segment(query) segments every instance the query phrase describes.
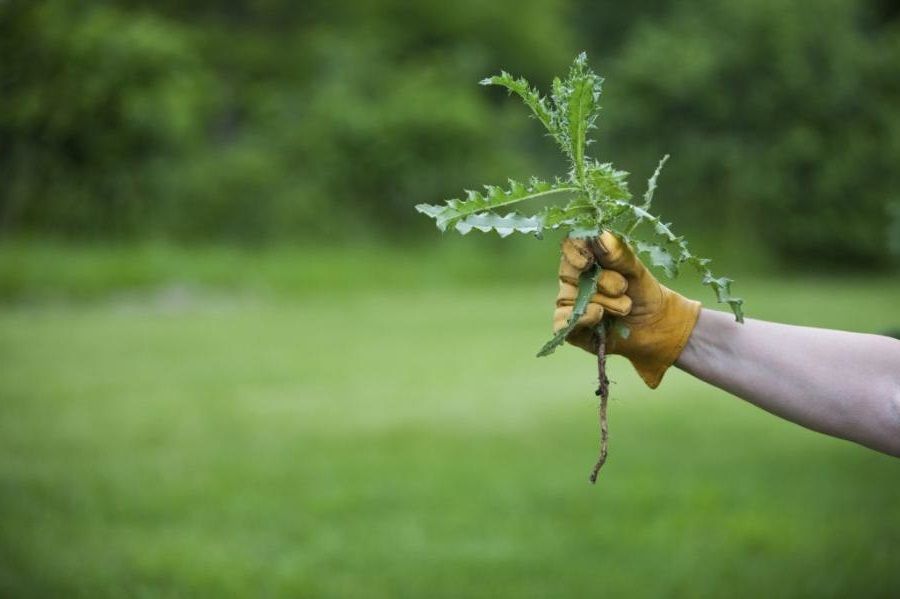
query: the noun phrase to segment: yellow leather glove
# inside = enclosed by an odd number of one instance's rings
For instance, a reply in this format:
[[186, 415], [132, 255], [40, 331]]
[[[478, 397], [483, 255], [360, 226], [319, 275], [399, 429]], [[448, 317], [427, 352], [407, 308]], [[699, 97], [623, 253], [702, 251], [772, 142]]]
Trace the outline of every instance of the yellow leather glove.
[[617, 327], [610, 327], [607, 336], [607, 352], [624, 356], [631, 362], [641, 377], [651, 389], [658, 386], [665, 372], [677, 359], [687, 342], [699, 316], [700, 302], [687, 299], [659, 283], [627, 244], [609, 232], [604, 232], [599, 238], [589, 241], [566, 238], [563, 243], [559, 275], [560, 288], [553, 323], [554, 332], [564, 328], [572, 312], [579, 274], [597, 260], [603, 269], [598, 284], [598, 291], [585, 313], [566, 340], [591, 353], [596, 353], [596, 340], [593, 330], [606, 312], [618, 316], [629, 331], [627, 337], [620, 334]]

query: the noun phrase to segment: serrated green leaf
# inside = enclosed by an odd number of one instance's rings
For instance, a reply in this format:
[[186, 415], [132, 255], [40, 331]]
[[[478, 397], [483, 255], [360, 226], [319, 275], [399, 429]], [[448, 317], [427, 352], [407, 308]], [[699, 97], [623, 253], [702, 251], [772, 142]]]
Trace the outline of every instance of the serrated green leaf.
[[660, 245], [641, 241], [636, 241], [636, 248], [639, 253], [646, 254], [652, 266], [658, 267], [663, 269], [667, 277], [674, 278], [678, 273], [677, 262], [668, 249]]
[[717, 278], [707, 271], [702, 279], [702, 283], [709, 286], [714, 290], [719, 303], [727, 303], [733, 312], [738, 322], [743, 322], [743, 311], [742, 307], [743, 299], [731, 295], [731, 287], [732, 279], [725, 277], [721, 277]]
[[532, 88], [527, 80], [523, 78], [516, 78], [505, 71], [501, 71], [501, 74], [486, 78], [480, 81], [480, 85], [494, 85], [506, 88], [510, 94], [516, 93], [531, 110], [534, 116], [547, 130], [552, 136], [557, 137], [558, 133], [554, 125], [552, 114], [546, 100], [536, 89]]
[[593, 208], [590, 204], [582, 201], [574, 200], [564, 207], [556, 206], [547, 206], [536, 215], [541, 219], [544, 229], [555, 229], [561, 226], [567, 226], [571, 227], [576, 226], [580, 222], [591, 222], [594, 213]]
[[[624, 239], [649, 255], [652, 264], [663, 268], [669, 277], [677, 275], [677, 264], [688, 263], [695, 267], [701, 275], [703, 284], [711, 286], [716, 294], [718, 302], [728, 304], [738, 322], [743, 322], [743, 299], [729, 295], [731, 279], [713, 277], [707, 266], [711, 260], [693, 255], [689, 250], [685, 239], [672, 233], [670, 225], [663, 222], [643, 208], [626, 202], [618, 202], [619, 205], [627, 208], [634, 219], [626, 234], [616, 231]], [[663, 245], [640, 241], [632, 242], [629, 234], [642, 222], [649, 222], [653, 224], [653, 231], [664, 243], [675, 249], [675, 256]]]
[[515, 181], [510, 181], [509, 190], [504, 190], [495, 186], [485, 186], [485, 192], [467, 191], [466, 200], [451, 199], [442, 206], [438, 205], [420, 204], [416, 206], [416, 210], [434, 219], [438, 228], [443, 231], [472, 215], [493, 211], [498, 208], [515, 204], [544, 196], [560, 193], [570, 193], [579, 191], [577, 187], [557, 182], [550, 182], [533, 179], [526, 185]]
[[579, 319], [584, 315], [591, 298], [596, 291], [596, 285], [602, 270], [599, 265], [595, 264], [580, 274], [578, 282], [578, 290], [571, 315], [565, 327], [561, 329], [547, 342], [541, 347], [536, 357], [542, 357], [552, 354], [559, 346], [563, 344], [566, 338], [574, 329]]
[[504, 216], [491, 212], [487, 212], [469, 216], [456, 222], [454, 226], [455, 230], [464, 235], [474, 229], [484, 232], [496, 231], [501, 237], [505, 237], [515, 232], [535, 234], [542, 232], [544, 226], [542, 219], [538, 216], [525, 216], [515, 213], [510, 213]]
[[599, 100], [603, 80], [587, 67], [586, 53], [581, 53], [573, 63], [565, 80], [557, 78], [553, 80], [551, 96], [553, 106], [551, 116], [553, 127], [564, 150], [568, 155], [571, 162], [571, 180], [585, 187], [585, 148], [588, 143], [587, 132], [594, 127], [599, 111]]
[[652, 176], [648, 180], [647, 190], [644, 194], [642, 208], [645, 210], [649, 210], [651, 206], [654, 193], [657, 187], [657, 181], [663, 167], [669, 158], [667, 153], [659, 162]]
[[568, 136], [570, 140], [572, 155], [578, 181], [584, 183], [584, 154], [587, 138], [587, 130], [591, 122], [591, 116], [595, 110], [594, 81], [593, 77], [582, 75], [571, 82], [572, 87], [568, 98], [567, 111]]
[[611, 163], [598, 163], [588, 160], [585, 167], [585, 182], [604, 199], [625, 201], [630, 200], [631, 196], [627, 182], [628, 172], [615, 169]]
[[655, 233], [670, 243], [677, 243], [681, 239], [673, 233], [671, 229], [671, 223], [664, 223], [658, 219], [654, 219], [653, 223]]

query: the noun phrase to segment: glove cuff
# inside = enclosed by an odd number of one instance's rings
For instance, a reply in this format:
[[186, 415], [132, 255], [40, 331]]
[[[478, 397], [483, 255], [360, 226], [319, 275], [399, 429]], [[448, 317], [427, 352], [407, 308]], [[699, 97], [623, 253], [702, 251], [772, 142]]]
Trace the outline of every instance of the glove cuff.
[[657, 388], [669, 367], [677, 360], [687, 343], [699, 317], [701, 302], [688, 299], [662, 286], [665, 297], [661, 318], [641, 332], [647, 336], [653, 351], [647, 354], [628, 356], [643, 381], [652, 389]]

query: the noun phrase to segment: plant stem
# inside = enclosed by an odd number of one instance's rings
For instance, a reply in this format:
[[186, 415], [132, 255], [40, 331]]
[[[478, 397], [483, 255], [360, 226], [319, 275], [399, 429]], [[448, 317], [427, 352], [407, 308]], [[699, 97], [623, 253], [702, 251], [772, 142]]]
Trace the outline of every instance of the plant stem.
[[600, 399], [598, 411], [600, 434], [600, 443], [598, 459], [591, 472], [589, 479], [591, 483], [595, 485], [599, 472], [606, 461], [608, 453], [608, 430], [607, 409], [609, 390], [609, 381], [606, 375], [606, 325], [602, 323], [596, 328], [597, 344], [598, 388], [595, 393]]

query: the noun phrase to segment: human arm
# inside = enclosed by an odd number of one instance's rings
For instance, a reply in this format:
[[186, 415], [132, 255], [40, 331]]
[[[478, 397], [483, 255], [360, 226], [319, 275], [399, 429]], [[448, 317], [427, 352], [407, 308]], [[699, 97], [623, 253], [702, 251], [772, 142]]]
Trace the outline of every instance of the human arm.
[[729, 314], [703, 308], [687, 343], [675, 363], [677, 367], [704, 381], [728, 392], [782, 418], [819, 432], [856, 442], [871, 448], [900, 458], [900, 341], [888, 337], [817, 328], [796, 326], [749, 319], [743, 324], [736, 323]]
[[[655, 388], [672, 365], [781, 417], [811, 429], [855, 442], [900, 458], [900, 341], [880, 336], [794, 326], [748, 319], [744, 324], [735, 323], [730, 315], [700, 308], [699, 303], [683, 297], [660, 284], [625, 243], [607, 232], [591, 243], [568, 239], [564, 242], [560, 276], [560, 292], [554, 317], [554, 330], [564, 326], [569, 312], [568, 299], [576, 290], [566, 281], [595, 258], [605, 268], [622, 274], [631, 304], [620, 320], [630, 332], [626, 338], [618, 335], [615, 327], [608, 335], [608, 349], [629, 359], [650, 388]], [[594, 340], [581, 326], [567, 340], [593, 353]], [[606, 304], [602, 296], [595, 301]]]

